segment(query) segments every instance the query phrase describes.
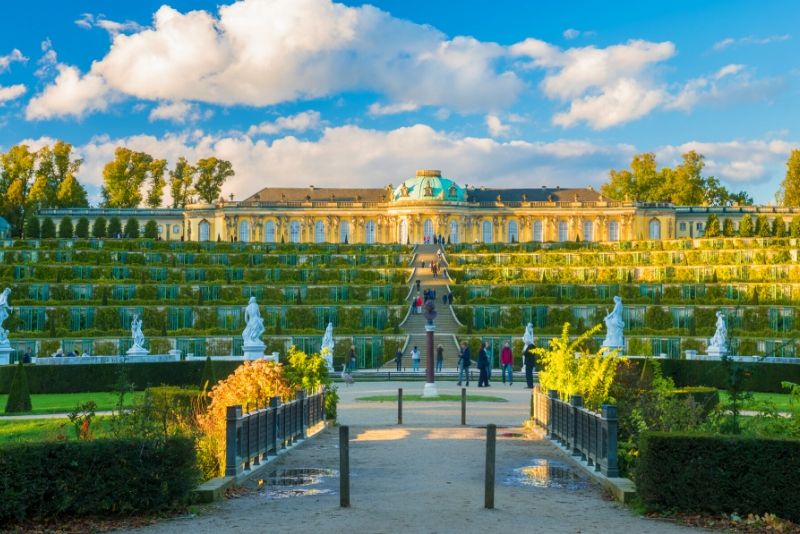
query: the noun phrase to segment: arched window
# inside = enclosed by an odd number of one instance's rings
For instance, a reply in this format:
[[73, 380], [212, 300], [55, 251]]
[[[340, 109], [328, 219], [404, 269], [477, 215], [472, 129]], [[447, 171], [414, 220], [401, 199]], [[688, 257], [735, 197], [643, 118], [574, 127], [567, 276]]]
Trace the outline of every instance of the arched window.
[[482, 225], [482, 230], [483, 242], [489, 244], [493, 242], [492, 237], [492, 221], [484, 221]]
[[202, 220], [198, 225], [199, 241], [209, 241], [210, 237], [210, 224], [206, 220]]
[[408, 238], [408, 224], [406, 219], [402, 219], [399, 224], [399, 242], [404, 245], [408, 243], [409, 239]]
[[376, 224], [373, 220], [368, 220], [365, 225], [365, 231], [366, 235], [365, 238], [366, 244], [374, 244], [376, 241]]
[[649, 239], [654, 240], [661, 239], [661, 222], [657, 219], [652, 219], [649, 224]]
[[453, 219], [450, 223], [450, 243], [455, 244], [459, 243], [459, 223]]
[[318, 220], [315, 224], [315, 243], [323, 243], [326, 241], [325, 232], [325, 226], [323, 221]]
[[541, 221], [538, 220], [533, 222], [533, 241], [538, 242], [543, 242], [543, 226]]
[[566, 221], [558, 221], [558, 238], [559, 242], [565, 242], [569, 240], [568, 231], [568, 225]]
[[619, 223], [616, 221], [610, 221], [608, 227], [608, 241], [619, 241]]
[[275, 243], [276, 239], [275, 238], [275, 225], [273, 221], [267, 221], [264, 225], [264, 241], [267, 243]]
[[245, 243], [250, 241], [250, 223], [246, 220], [242, 220], [239, 225], [239, 233], [238, 238], [239, 242], [245, 242]]
[[594, 241], [593, 230], [593, 223], [590, 221], [583, 221], [583, 241]]
[[425, 242], [432, 242], [433, 234], [434, 234], [433, 227], [433, 222], [429, 219], [424, 220], [423, 228], [424, 238]]
[[508, 242], [515, 243], [519, 241], [518, 225], [516, 221], [513, 220], [508, 222]]
[[351, 241], [350, 230], [350, 226], [348, 221], [340, 221], [340, 243], [350, 243]]
[[289, 227], [290, 238], [290, 242], [295, 243], [300, 243], [300, 225], [299, 221], [291, 221]]

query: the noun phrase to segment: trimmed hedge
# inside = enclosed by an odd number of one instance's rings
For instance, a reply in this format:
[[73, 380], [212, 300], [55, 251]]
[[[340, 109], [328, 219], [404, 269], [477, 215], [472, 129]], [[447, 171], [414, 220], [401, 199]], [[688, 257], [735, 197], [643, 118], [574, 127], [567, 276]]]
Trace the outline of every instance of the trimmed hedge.
[[9, 414], [27, 412], [32, 411], [32, 405], [25, 366], [20, 358], [19, 362], [15, 367], [15, 371], [10, 388], [9, 394], [5, 408], [5, 413]]
[[162, 442], [133, 439], [103, 439], [83, 441], [13, 443], [0, 446], [0, 523], [14, 520], [19, 521], [31, 518], [48, 518], [93, 515], [122, 515], [156, 512], [181, 508], [189, 503], [190, 493], [199, 480], [194, 442], [185, 438], [170, 438]]
[[[692, 360], [661, 360], [663, 375], [672, 377], [677, 387], [698, 386], [708, 386], [726, 390], [729, 386], [729, 373], [721, 362]], [[742, 389], [748, 391], [785, 393], [781, 385], [781, 381], [790, 381], [800, 383], [800, 365], [796, 364], [764, 363], [737, 363], [745, 372]]]
[[639, 495], [645, 505], [652, 510], [674, 510], [685, 512], [738, 513], [739, 515], [772, 513], [783, 519], [800, 521], [800, 499], [797, 500], [795, 474], [800, 471], [800, 440], [668, 433], [646, 433], [642, 439], [636, 482]]
[[[157, 385], [169, 385], [196, 388], [201, 381], [204, 361], [163, 362], [124, 364], [31, 365], [25, 365], [30, 394], [47, 393], [73, 393], [93, 391], [110, 391], [116, 388], [121, 369], [124, 365], [128, 380], [138, 390]], [[8, 393], [17, 366], [0, 366], [0, 393]], [[214, 361], [214, 369], [217, 377], [221, 379], [232, 373], [242, 363], [235, 361]]]

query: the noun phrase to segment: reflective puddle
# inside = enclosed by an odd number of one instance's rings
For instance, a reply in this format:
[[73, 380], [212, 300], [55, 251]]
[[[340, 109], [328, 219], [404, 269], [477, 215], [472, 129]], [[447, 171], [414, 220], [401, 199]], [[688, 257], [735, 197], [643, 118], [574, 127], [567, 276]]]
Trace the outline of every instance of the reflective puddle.
[[267, 478], [253, 482], [251, 487], [271, 499], [329, 494], [333, 493], [334, 484], [333, 479], [338, 478], [338, 471], [333, 469], [311, 468], [293, 468], [289, 469], [279, 469]]
[[522, 487], [551, 488], [565, 489], [573, 491], [587, 488], [589, 484], [587, 480], [579, 476], [574, 469], [564, 463], [549, 459], [535, 458], [531, 464], [514, 469], [503, 479], [502, 484], [510, 486]]

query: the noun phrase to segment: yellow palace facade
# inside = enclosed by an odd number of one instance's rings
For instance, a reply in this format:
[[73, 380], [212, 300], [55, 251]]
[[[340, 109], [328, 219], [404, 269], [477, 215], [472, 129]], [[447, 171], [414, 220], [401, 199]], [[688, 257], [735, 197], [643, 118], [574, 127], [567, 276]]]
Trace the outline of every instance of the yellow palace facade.
[[368, 188], [264, 188], [242, 201], [220, 200], [215, 204], [191, 204], [182, 209], [119, 209], [99, 208], [42, 210], [40, 216], [58, 219], [64, 217], [87, 217], [91, 222], [98, 217], [136, 218], [142, 227], [149, 220], [157, 221], [159, 238], [166, 240], [256, 242], [271, 243], [420, 243], [440, 238], [449, 243], [482, 243], [659, 240], [702, 236], [705, 222], [710, 213], [716, 213], [720, 219], [731, 218], [736, 226], [746, 213], [754, 217], [764, 214], [770, 220], [781, 216], [787, 223], [796, 210], [763, 206], [723, 207], [678, 207], [671, 205], [610, 200], [591, 188], [493, 188], [462, 186], [435, 170], [419, 170], [414, 177], [396, 187]]

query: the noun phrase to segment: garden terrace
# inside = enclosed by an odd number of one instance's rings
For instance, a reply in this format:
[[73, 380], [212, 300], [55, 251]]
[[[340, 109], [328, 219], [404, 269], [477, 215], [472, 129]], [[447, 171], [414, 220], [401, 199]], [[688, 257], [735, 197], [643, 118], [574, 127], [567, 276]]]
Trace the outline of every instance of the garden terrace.
[[[621, 295], [625, 303], [624, 320], [629, 354], [679, 356], [683, 350], [692, 349], [702, 351], [715, 330], [715, 311], [722, 310], [726, 314], [733, 353], [745, 355], [766, 354], [777, 356], [796, 356], [799, 352], [796, 339], [800, 334], [796, 307], [800, 301], [800, 266], [797, 262], [798, 239], [745, 239], [717, 239], [603, 244], [585, 243], [489, 246], [485, 245], [461, 245], [448, 255], [457, 317], [465, 326], [461, 331], [503, 341], [518, 334], [529, 321], [542, 336], [537, 342], [547, 344], [547, 336], [560, 332], [564, 321], [576, 325], [579, 331], [603, 321], [614, 295]], [[599, 345], [602, 336], [593, 341]]]
[[329, 321], [335, 325], [337, 337], [347, 334], [350, 338], [339, 342], [343, 350], [353, 342], [360, 350], [361, 365], [378, 366], [384, 360], [384, 351], [395, 351], [398, 340], [383, 337], [394, 334], [405, 313], [412, 249], [395, 245], [380, 246], [314, 245], [249, 245], [238, 243], [192, 243], [118, 239], [114, 240], [46, 240], [4, 241], [0, 250], [0, 285], [12, 287], [14, 312], [4, 325], [12, 332], [12, 344], [18, 354], [28, 349], [40, 357], [49, 355], [59, 348], [98, 355], [118, 355], [130, 348], [129, 329], [133, 315], [142, 315], [151, 353], [160, 355], [174, 348], [195, 355], [240, 355], [244, 304], [252, 295], [259, 301], [267, 330], [267, 351], [284, 352], [290, 343], [304, 350], [319, 351], [319, 339]]

